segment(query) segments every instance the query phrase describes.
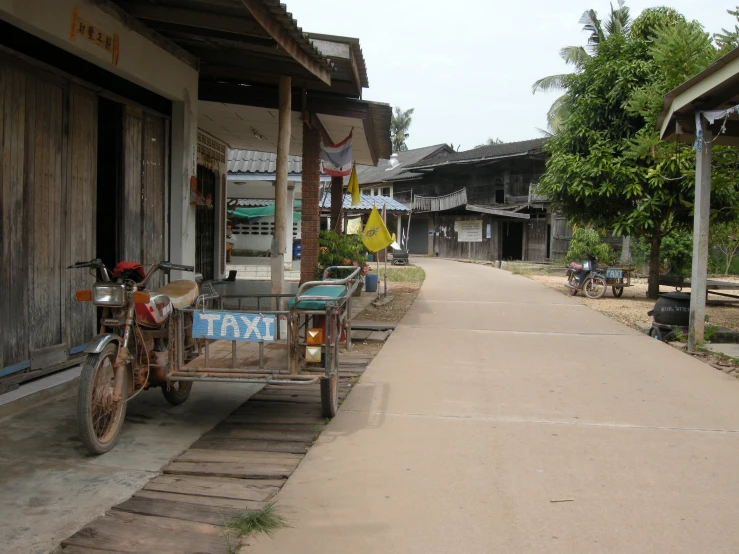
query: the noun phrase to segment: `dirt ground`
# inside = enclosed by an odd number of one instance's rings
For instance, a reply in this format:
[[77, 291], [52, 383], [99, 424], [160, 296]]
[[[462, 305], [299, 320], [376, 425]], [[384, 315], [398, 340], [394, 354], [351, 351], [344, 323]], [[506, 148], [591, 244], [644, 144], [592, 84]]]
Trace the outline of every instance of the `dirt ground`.
[[[369, 305], [364, 311], [357, 315], [352, 319], [359, 320], [392, 323], [398, 323], [411, 307], [419, 292], [425, 276], [420, 268], [412, 266], [388, 269], [387, 295], [392, 297], [392, 301], [386, 305], [378, 306]], [[373, 356], [377, 355], [384, 344], [383, 342], [365, 341], [363, 342], [353, 342], [352, 351]], [[385, 291], [382, 281], [379, 285], [381, 291]]]
[[[575, 298], [582, 303], [611, 317], [616, 320], [629, 326], [641, 330], [651, 325], [652, 318], [646, 314], [654, 307], [654, 301], [646, 298], [647, 286], [647, 278], [638, 278], [632, 280], [632, 287], [626, 288], [621, 298], [615, 298], [609, 288], [604, 297], [594, 300], [589, 299], [580, 291]], [[710, 324], [722, 326], [735, 330], [739, 330], [739, 301], [727, 301], [708, 300], [707, 312]], [[563, 294], [569, 295], [569, 290], [564, 285], [566, 280], [564, 274], [527, 272], [520, 273]], [[719, 276], [717, 280], [739, 282], [738, 278]], [[662, 287], [662, 292], [671, 292], [674, 288]]]

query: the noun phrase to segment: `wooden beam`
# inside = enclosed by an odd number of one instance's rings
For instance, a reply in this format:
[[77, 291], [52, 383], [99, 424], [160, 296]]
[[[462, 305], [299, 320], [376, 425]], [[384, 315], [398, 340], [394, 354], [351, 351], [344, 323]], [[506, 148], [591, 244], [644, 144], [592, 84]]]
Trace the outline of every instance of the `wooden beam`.
[[[288, 210], [287, 202], [288, 194], [288, 166], [291, 131], [291, 116], [292, 106], [290, 77], [284, 76], [280, 78], [279, 95], [278, 137], [275, 182], [275, 214], [271, 266], [271, 289], [273, 294], [282, 294], [285, 286], [284, 275], [284, 263], [286, 248], [286, 224], [288, 213], [292, 218], [292, 208]], [[273, 308], [279, 310], [283, 308], [278, 304]]]
[[118, 5], [109, 0], [90, 0], [90, 3], [116, 19], [137, 33], [150, 40], [150, 41], [192, 68], [198, 69], [198, 60], [190, 53], [173, 42], [151, 29], [141, 22], [127, 10], [123, 9]]
[[130, 14], [138, 19], [170, 23], [198, 28], [225, 31], [238, 34], [263, 38], [271, 38], [269, 33], [256, 21], [251, 18], [206, 12], [190, 9], [123, 1], [118, 3]]
[[312, 74], [328, 85], [331, 85], [331, 77], [329, 69], [317, 60], [306, 51], [303, 46], [299, 44], [272, 12], [270, 11], [262, 0], [241, 0], [244, 5], [261, 26], [270, 34], [280, 46], [292, 56], [295, 60]]

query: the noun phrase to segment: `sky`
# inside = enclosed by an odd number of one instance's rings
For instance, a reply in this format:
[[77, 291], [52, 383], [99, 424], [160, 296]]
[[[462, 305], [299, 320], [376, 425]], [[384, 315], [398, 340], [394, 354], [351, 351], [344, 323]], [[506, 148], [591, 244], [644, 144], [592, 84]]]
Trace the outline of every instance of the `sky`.
[[[584, 45], [588, 38], [578, 21], [585, 10], [592, 8], [603, 18], [609, 13], [609, 2], [602, 0], [523, 0], [503, 2], [499, 0], [458, 0], [454, 2], [434, 0], [284, 0], [304, 31], [359, 38], [367, 65], [370, 87], [364, 91], [364, 99], [415, 109], [407, 145], [412, 149], [447, 142], [468, 151], [491, 137], [510, 142], [541, 137], [540, 129], [546, 129], [546, 114], [557, 93], [531, 95], [531, 84], [541, 77], [572, 71], [559, 56], [560, 48], [570, 45]], [[634, 18], [647, 7], [667, 5], [676, 9], [689, 19], [698, 19], [711, 34], [734, 26], [738, 21], [725, 10], [734, 9], [739, 0], [674, 0], [666, 2], [626, 0]]]

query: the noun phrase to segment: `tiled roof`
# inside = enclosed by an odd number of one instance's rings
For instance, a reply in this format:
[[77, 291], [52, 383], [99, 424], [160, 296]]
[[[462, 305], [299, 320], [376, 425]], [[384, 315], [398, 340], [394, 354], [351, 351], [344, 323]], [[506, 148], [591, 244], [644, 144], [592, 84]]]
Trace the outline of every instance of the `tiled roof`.
[[[260, 152], [248, 150], [228, 150], [228, 173], [260, 173], [271, 174], [276, 172], [276, 159], [277, 155], [273, 153]], [[288, 156], [288, 174], [302, 174], [302, 156]]]
[[[389, 197], [379, 196], [361, 195], [359, 205], [351, 206], [351, 194], [345, 194], [343, 201], [343, 209], [347, 211], [370, 211], [374, 205], [378, 211], [382, 211], [382, 205], [386, 206], [387, 211], [392, 212], [410, 212], [409, 208], [397, 201]], [[331, 209], [331, 195], [327, 193], [321, 202], [321, 208], [326, 209]]]
[[[360, 185], [364, 185], [378, 183], [389, 180], [405, 171], [407, 167], [423, 160], [440, 152], [452, 151], [446, 144], [439, 144], [417, 149], [409, 150], [397, 153], [398, 157], [399, 165], [392, 169], [388, 169], [389, 159], [379, 159], [377, 167], [367, 166], [357, 166], [357, 174]], [[344, 185], [348, 184], [348, 176], [344, 180]]]
[[531, 140], [509, 143], [488, 145], [462, 152], [457, 152], [449, 154], [441, 154], [427, 160], [423, 160], [410, 165], [411, 168], [418, 168], [433, 167], [453, 163], [459, 163], [525, 154], [530, 153], [539, 153], [547, 140], [546, 138], [540, 138]]

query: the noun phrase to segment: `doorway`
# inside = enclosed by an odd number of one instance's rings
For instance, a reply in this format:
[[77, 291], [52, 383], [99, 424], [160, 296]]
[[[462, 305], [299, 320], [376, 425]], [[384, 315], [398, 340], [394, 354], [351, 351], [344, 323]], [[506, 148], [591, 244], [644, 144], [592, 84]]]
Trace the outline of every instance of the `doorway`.
[[123, 107], [120, 103], [100, 97], [98, 101], [97, 181], [96, 251], [96, 255], [110, 268], [114, 267], [121, 259], [121, 206], [123, 195], [122, 179], [123, 149], [122, 145], [123, 129]]
[[503, 236], [502, 255], [503, 260], [522, 260], [523, 256], [523, 223], [517, 222], [504, 222], [502, 225]]
[[197, 169], [197, 183], [199, 197], [205, 200], [205, 204], [199, 203], [196, 208], [195, 264], [196, 272], [202, 274], [204, 280], [213, 280], [215, 275], [215, 251], [216, 247], [215, 236], [215, 211], [214, 206], [216, 191], [216, 183], [217, 179], [216, 172], [198, 164]]

